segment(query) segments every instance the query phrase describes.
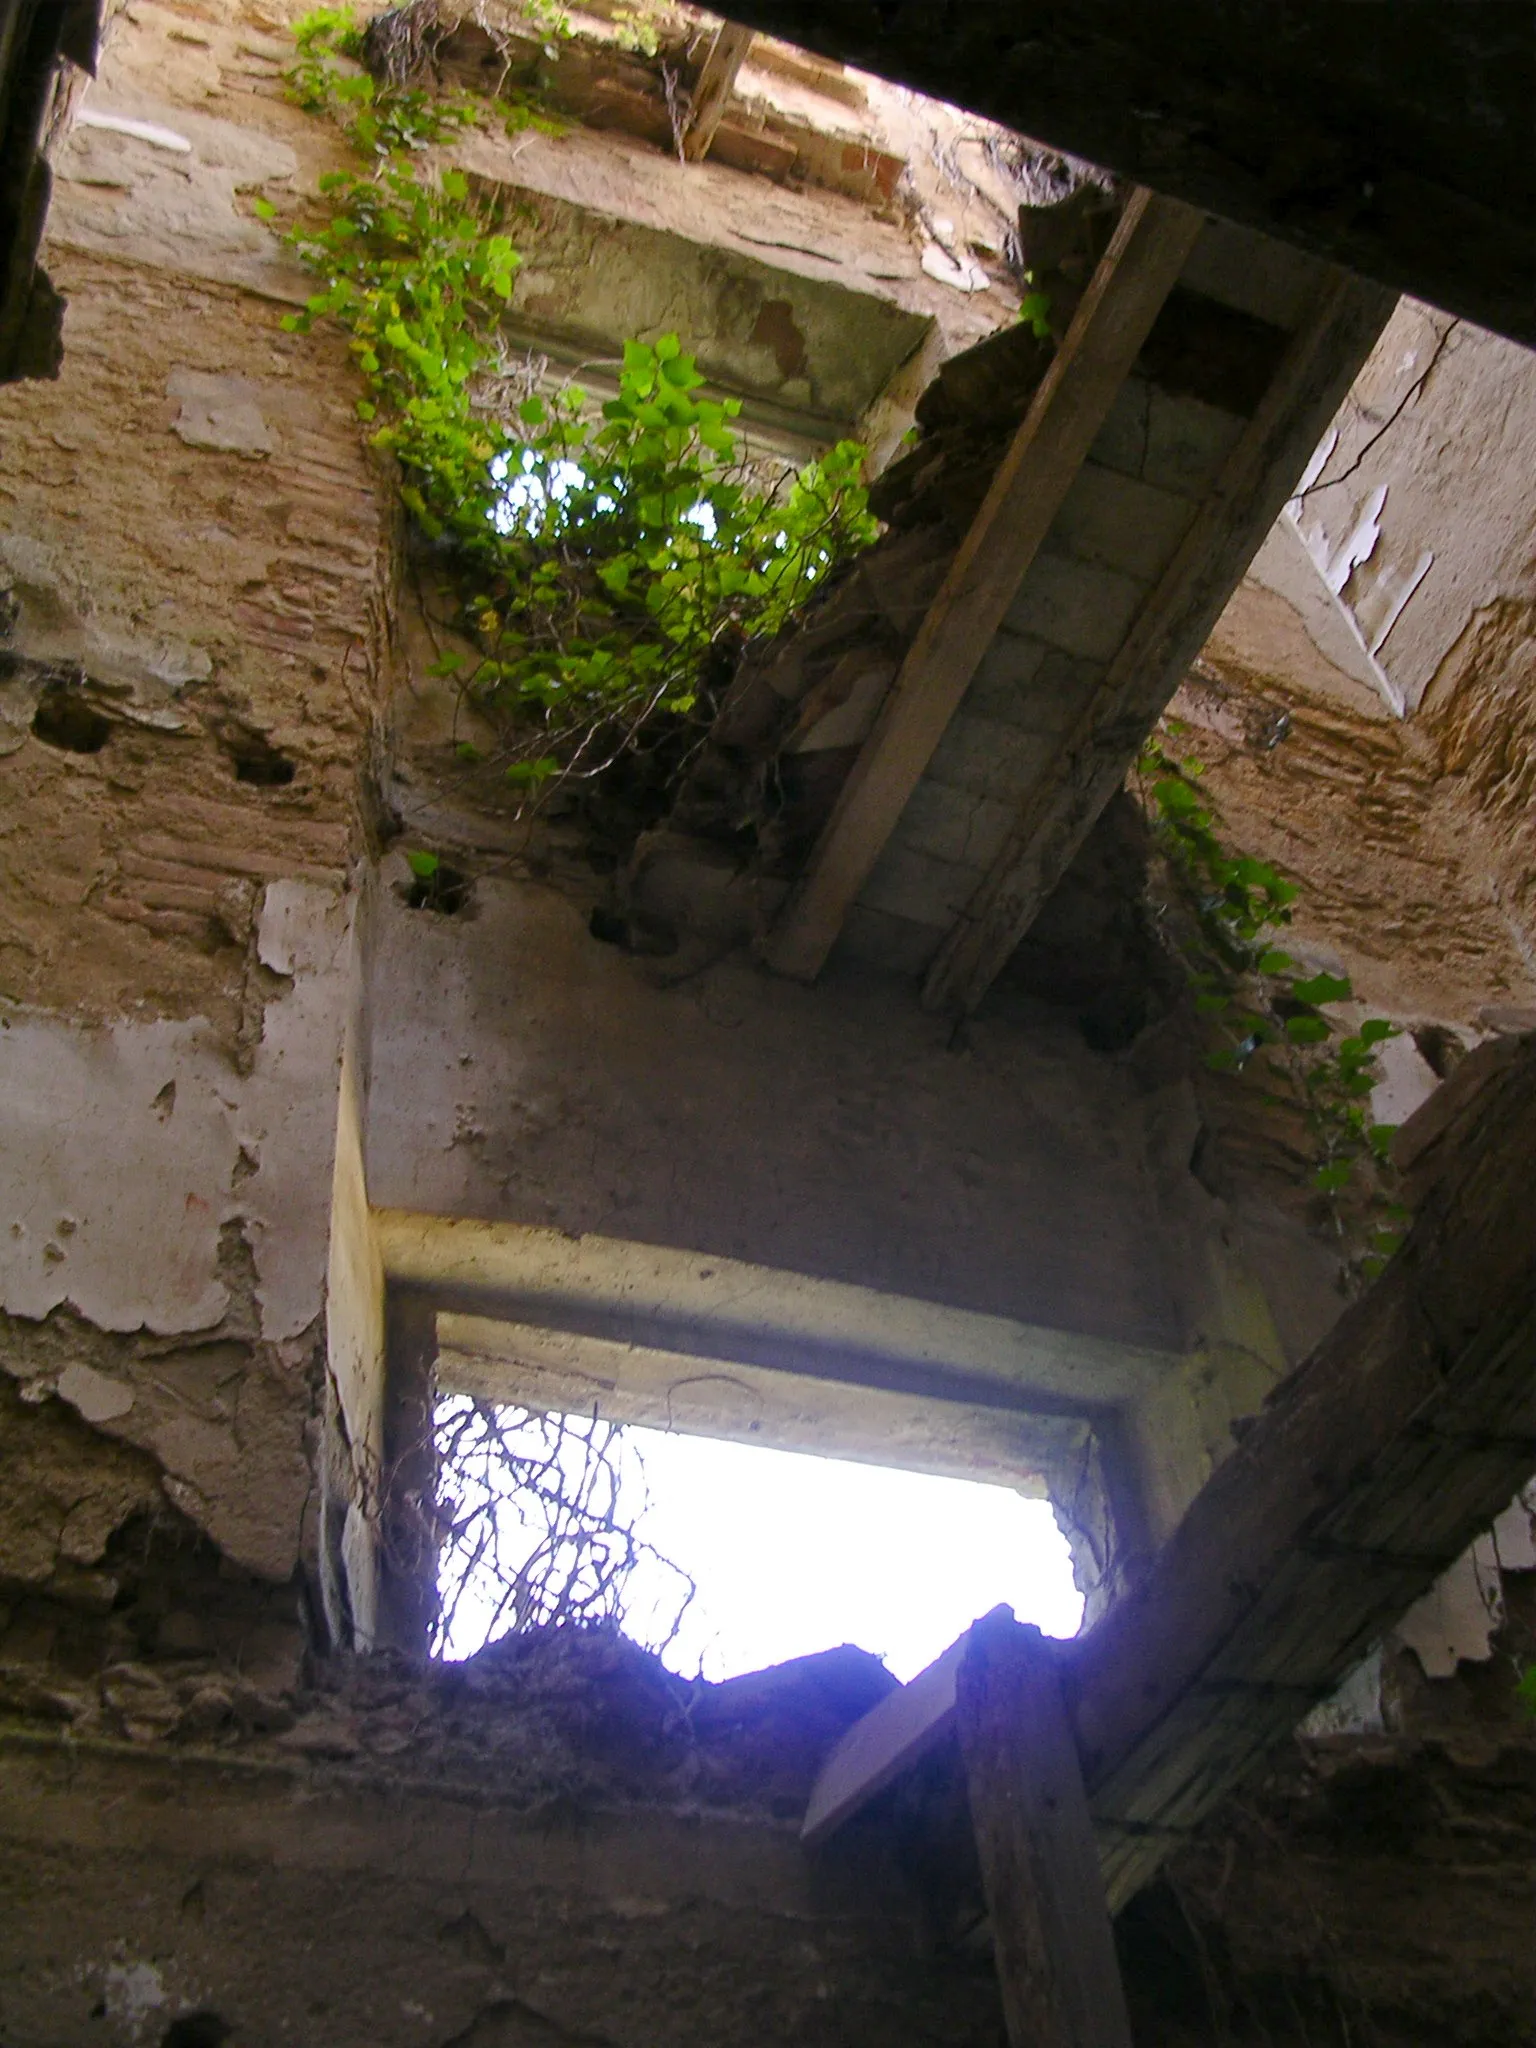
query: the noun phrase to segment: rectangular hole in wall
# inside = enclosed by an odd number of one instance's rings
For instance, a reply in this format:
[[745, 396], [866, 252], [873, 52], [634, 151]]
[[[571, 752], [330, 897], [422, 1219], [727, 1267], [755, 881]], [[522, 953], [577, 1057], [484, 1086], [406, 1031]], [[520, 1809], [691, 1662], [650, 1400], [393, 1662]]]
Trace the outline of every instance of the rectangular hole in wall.
[[449, 1660], [469, 1656], [503, 1635], [556, 1622], [615, 1624], [681, 1674], [718, 1680], [849, 1642], [876, 1653], [903, 1682], [932, 1661], [977, 1616], [1002, 1602], [1054, 1635], [1074, 1634], [1083, 1614], [1069, 1547], [1048, 1503], [1005, 1485], [605, 1420], [599, 1413], [547, 1413], [446, 1392], [435, 1405], [439, 1516], [437, 1653]]
[[[1074, 1631], [1086, 1597], [1094, 1614], [1137, 1543], [1140, 1478], [1127, 1418], [1178, 1369], [1176, 1358], [1123, 1344], [691, 1251], [508, 1225], [375, 1211], [389, 1289], [378, 1627], [364, 1638], [459, 1659], [505, 1633], [558, 1621], [616, 1622], [682, 1672], [722, 1675], [854, 1640], [903, 1671], [928, 1661], [979, 1613], [1003, 1601], [1056, 1634]], [[616, 1565], [631, 1573], [624, 1596], [608, 1582]]]

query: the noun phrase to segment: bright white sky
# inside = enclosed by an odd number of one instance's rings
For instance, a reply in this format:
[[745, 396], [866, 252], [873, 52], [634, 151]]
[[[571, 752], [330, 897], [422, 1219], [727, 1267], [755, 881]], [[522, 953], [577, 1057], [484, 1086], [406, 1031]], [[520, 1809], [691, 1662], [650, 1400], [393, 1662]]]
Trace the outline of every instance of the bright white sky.
[[[1007, 1488], [772, 1450], [728, 1441], [634, 1428], [624, 1432], [643, 1460], [651, 1505], [640, 1527], [648, 1542], [695, 1577], [699, 1591], [664, 1659], [677, 1672], [716, 1680], [850, 1641], [881, 1656], [903, 1682], [927, 1665], [976, 1618], [1001, 1602], [1051, 1635], [1072, 1636], [1080, 1626], [1082, 1601], [1073, 1584], [1067, 1546], [1046, 1503], [1024, 1499]], [[629, 1632], [648, 1638], [645, 1566], [631, 1585]]]

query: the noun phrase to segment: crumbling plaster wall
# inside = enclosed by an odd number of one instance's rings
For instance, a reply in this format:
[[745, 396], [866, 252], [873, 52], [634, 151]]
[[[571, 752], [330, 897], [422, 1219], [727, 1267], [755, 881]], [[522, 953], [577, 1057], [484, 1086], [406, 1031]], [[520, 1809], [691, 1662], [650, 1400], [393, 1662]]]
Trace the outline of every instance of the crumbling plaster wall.
[[281, 9], [137, 4], [123, 8], [105, 60], [59, 150], [46, 261], [69, 301], [61, 378], [0, 394], [0, 578], [8, 592], [0, 667], [0, 1114], [0, 1276], [5, 1318], [0, 1360], [21, 1393], [9, 1427], [52, 1470], [44, 1441], [61, 1406], [95, 1435], [53, 1545], [7, 1516], [0, 1570], [15, 1592], [93, 1583], [110, 1604], [112, 1533], [135, 1513], [208, 1534], [234, 1570], [289, 1583], [312, 1537], [314, 1442], [323, 1367], [326, 1256], [339, 1060], [356, 989], [350, 871], [364, 839], [359, 792], [373, 743], [394, 536], [387, 492], [359, 441], [343, 350], [280, 331], [307, 281], [251, 211], [252, 195], [324, 168], [327, 138], [280, 100]]
[[[718, 2048], [793, 2041], [817, 2048], [875, 2039], [898, 2048], [996, 2048], [1002, 2027], [989, 1956], [938, 1941], [891, 1829], [858, 1829], [814, 1863], [799, 1848], [797, 1822], [822, 1755], [894, 1681], [864, 1652], [842, 1648], [718, 1686], [681, 1682], [620, 1637], [561, 1630], [424, 1673], [383, 1656], [337, 1672], [261, 1722], [246, 1708], [145, 1725], [150, 1690], [139, 1675], [136, 1741], [115, 1740], [130, 1689], [66, 1750], [43, 1731], [0, 1731], [0, 2025], [13, 2048], [144, 2048], [205, 2038], [244, 2048], [323, 2040], [344, 2048]], [[225, 2031], [172, 2033], [199, 2011]]]
[[1474, 1037], [1496, 1012], [1529, 1008], [1536, 996], [1536, 850], [1532, 821], [1536, 695], [1536, 510], [1530, 483], [1536, 452], [1536, 360], [1528, 350], [1405, 299], [1393, 317], [1289, 508], [1222, 618], [1175, 710], [1189, 721], [1235, 845], [1280, 863], [1303, 883], [1296, 934], [1323, 959], [1345, 967], [1366, 1002], [1401, 1021], [1439, 1021]]

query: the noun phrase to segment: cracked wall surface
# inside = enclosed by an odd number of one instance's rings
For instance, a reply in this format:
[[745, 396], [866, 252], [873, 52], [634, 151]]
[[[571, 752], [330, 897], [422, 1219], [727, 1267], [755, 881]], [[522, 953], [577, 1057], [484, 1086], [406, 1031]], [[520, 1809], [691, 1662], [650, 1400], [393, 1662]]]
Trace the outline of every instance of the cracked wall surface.
[[[894, 1815], [827, 1867], [802, 1862], [793, 1831], [821, 1754], [882, 1689], [867, 1659], [692, 1689], [600, 1640], [590, 1670], [493, 1653], [466, 1673], [333, 1654], [375, 1640], [387, 1304], [369, 1202], [733, 1257], [1168, 1352], [1170, 1371], [1117, 1422], [1143, 1473], [1150, 1534], [1169, 1528], [1269, 1389], [1339, 1312], [1334, 1260], [1311, 1227], [1295, 1134], [1193, 1070], [1189, 1033], [1164, 992], [1115, 1020], [1147, 935], [1100, 915], [1126, 869], [1076, 875], [1033, 959], [960, 1038], [919, 1012], [899, 978], [844, 965], [816, 992], [773, 983], [744, 955], [624, 953], [593, 935], [606, 878], [573, 833], [527, 845], [436, 773], [447, 724], [420, 666], [389, 480], [361, 439], [343, 343], [280, 328], [310, 286], [254, 203], [290, 213], [336, 156], [332, 133], [282, 100], [296, 0], [134, 0], [60, 150], [46, 263], [69, 302], [60, 380], [0, 390], [0, 1779], [0, 2033], [18, 2048], [334, 2040], [415, 2048], [997, 2042], [987, 1947], [941, 1922]], [[1489, 500], [1504, 551], [1486, 586], [1418, 570], [1439, 477], [1471, 490], [1500, 420], [1530, 439], [1510, 356], [1464, 329], [1455, 345], [1473, 392], [1441, 418], [1431, 377], [1361, 491], [1326, 550], [1283, 532], [1185, 694], [1235, 836], [1309, 881], [1301, 938], [1395, 1016], [1481, 1034], [1532, 1001], [1530, 594], [1515, 491]], [[689, 276], [719, 284], [718, 369], [796, 416], [857, 417], [888, 448], [934, 362], [1014, 311], [992, 139], [893, 94], [920, 162], [904, 217], [881, 159], [777, 184], [722, 161], [690, 172], [632, 133], [475, 138], [464, 161], [538, 200], [547, 248], [517, 312], [582, 339], [604, 219], [626, 221], [634, 306], [669, 321]], [[740, 151], [801, 124], [828, 80], [767, 51], [744, 85]], [[398, 838], [445, 844], [470, 878], [459, 913], [408, 908]], [[1349, 461], [1423, 365], [1384, 359], [1338, 443]], [[1414, 1037], [1392, 1051], [1394, 1100], [1411, 1107], [1438, 1077]], [[1416, 715], [1395, 721], [1370, 663], [1402, 678]]]

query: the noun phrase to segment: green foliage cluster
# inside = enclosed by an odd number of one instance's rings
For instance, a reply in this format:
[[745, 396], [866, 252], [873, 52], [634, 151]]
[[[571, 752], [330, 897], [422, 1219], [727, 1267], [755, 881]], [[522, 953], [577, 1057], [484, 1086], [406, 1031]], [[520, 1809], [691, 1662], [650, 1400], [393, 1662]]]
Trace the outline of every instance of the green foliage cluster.
[[345, 127], [351, 145], [364, 157], [384, 158], [439, 143], [475, 124], [480, 110], [470, 96], [437, 97], [417, 88], [380, 87], [360, 65], [364, 32], [354, 23], [350, 7], [326, 6], [311, 11], [294, 26], [297, 59], [286, 75], [290, 98], [307, 111], [329, 113]]
[[576, 384], [543, 396], [505, 360], [497, 336], [520, 258], [486, 199], [455, 169], [423, 173], [406, 153], [454, 131], [470, 115], [414, 91], [395, 91], [344, 67], [361, 43], [347, 13], [328, 8], [301, 21], [291, 89], [299, 103], [334, 116], [368, 167], [322, 180], [330, 218], [294, 231], [293, 246], [324, 282], [289, 328], [332, 319], [345, 329], [366, 390], [357, 410], [399, 465], [402, 503], [454, 573], [457, 624], [477, 654], [449, 653], [440, 666], [503, 731], [511, 782], [532, 785], [628, 743], [653, 716], [691, 711], [703, 666], [723, 638], [776, 632], [838, 561], [875, 537], [860, 477], [864, 449], [846, 441], [775, 488], [761, 488], [745, 461], [733, 426], [740, 402], [707, 397], [702, 374], [675, 334], [626, 342], [615, 395], [600, 406]]
[[648, 0], [638, 0], [638, 4], [617, 6], [611, 17], [618, 47], [653, 59], [659, 53], [666, 22], [663, 11]]
[[1267, 862], [1229, 852], [1220, 837], [1215, 809], [1200, 785], [1204, 764], [1171, 750], [1184, 728], [1170, 719], [1144, 745], [1136, 768], [1144, 806], [1188, 913], [1175, 930], [1201, 1016], [1208, 1020], [1217, 1041], [1207, 1059], [1215, 1071], [1238, 1072], [1257, 1061], [1278, 1098], [1300, 1106], [1315, 1144], [1313, 1185], [1344, 1236], [1346, 1197], [1365, 1209], [1365, 1241], [1354, 1254], [1362, 1278], [1375, 1277], [1399, 1242], [1406, 1212], [1383, 1193], [1393, 1127], [1370, 1120], [1370, 1095], [1379, 1078], [1378, 1051], [1399, 1029], [1385, 1019], [1369, 1018], [1346, 1030], [1326, 1010], [1354, 999], [1349, 979], [1324, 972], [1307, 975], [1276, 941], [1291, 921], [1298, 889]]

